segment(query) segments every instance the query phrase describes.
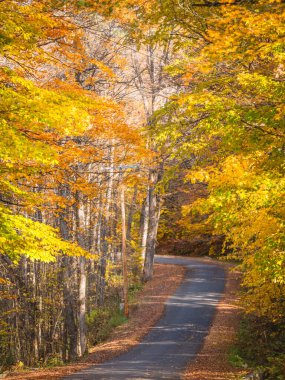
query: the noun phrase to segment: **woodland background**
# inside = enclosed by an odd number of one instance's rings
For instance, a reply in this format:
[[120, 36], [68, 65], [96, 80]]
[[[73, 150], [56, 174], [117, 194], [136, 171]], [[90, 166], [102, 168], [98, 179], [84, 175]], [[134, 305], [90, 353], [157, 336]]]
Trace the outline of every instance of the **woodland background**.
[[88, 347], [104, 338], [104, 331], [122, 319], [119, 308], [122, 297], [122, 224], [121, 201], [125, 194], [129, 287], [134, 290], [153, 276], [153, 259], [157, 241], [159, 252], [193, 255], [208, 254], [235, 261], [243, 274], [242, 303], [246, 314], [240, 334], [241, 345], [247, 340], [247, 348], [241, 349], [242, 360], [267, 367], [271, 379], [285, 379], [285, 348], [284, 163], [285, 144], [284, 117], [284, 48], [285, 18], [283, 1], [273, 0], [151, 0], [147, 2], [138, 0], [74, 1], [54, 0], [30, 1], [0, 0], [0, 164], [0, 368], [57, 364], [76, 359], [86, 353]]

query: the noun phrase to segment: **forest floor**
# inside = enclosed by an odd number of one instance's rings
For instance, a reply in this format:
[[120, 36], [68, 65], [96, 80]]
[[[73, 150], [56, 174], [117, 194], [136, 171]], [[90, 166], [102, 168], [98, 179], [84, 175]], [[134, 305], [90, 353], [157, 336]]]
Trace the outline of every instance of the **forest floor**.
[[[43, 380], [47, 378], [51, 380], [60, 378], [94, 364], [102, 363], [129, 350], [134, 346], [138, 344], [150, 329], [160, 318], [164, 311], [166, 299], [172, 294], [184, 279], [185, 269], [181, 266], [175, 265], [155, 264], [154, 278], [144, 286], [143, 290], [139, 292], [135, 302], [131, 308], [129, 321], [116, 328], [108, 340], [90, 349], [89, 355], [78, 362], [59, 367], [38, 369], [27, 371], [16, 372], [4, 378], [8, 380], [13, 379], [23, 380], [30, 379]], [[241, 310], [237, 304], [239, 285], [239, 274], [228, 270], [227, 283], [224, 298], [220, 302], [210, 331], [196, 360], [189, 365], [184, 375], [183, 380], [226, 380], [239, 378], [245, 371], [233, 367], [229, 362], [229, 352], [235, 340], [235, 335], [240, 320]], [[229, 268], [228, 264], [220, 264]]]

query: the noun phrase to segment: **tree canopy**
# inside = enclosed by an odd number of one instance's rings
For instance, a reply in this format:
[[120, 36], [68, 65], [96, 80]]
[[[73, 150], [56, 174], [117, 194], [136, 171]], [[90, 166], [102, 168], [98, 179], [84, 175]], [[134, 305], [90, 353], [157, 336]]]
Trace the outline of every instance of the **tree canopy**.
[[[134, 283], [143, 276], [145, 281], [151, 278], [157, 237], [174, 231], [192, 237], [201, 232], [222, 237], [223, 249], [215, 253], [219, 258], [237, 261], [243, 274], [243, 303], [246, 312], [276, 324], [282, 325], [285, 316], [284, 193], [285, 115], [284, 2], [280, 0], [217, 0], [87, 1], [2, 1], [0, 5], [0, 250], [1, 257], [0, 286], [5, 294], [3, 304], [3, 335], [0, 331], [0, 358], [7, 362], [12, 351], [13, 363], [30, 356], [30, 366], [54, 353], [67, 360], [83, 355], [87, 348], [86, 323], [96, 308], [105, 306], [105, 296], [111, 299], [122, 282], [121, 261], [121, 235], [126, 230], [130, 282]], [[187, 195], [196, 183], [204, 189], [197, 188], [195, 196], [167, 209], [167, 198], [180, 191]], [[123, 225], [118, 198], [126, 185], [127, 225]], [[30, 319], [24, 321], [21, 314], [27, 305], [32, 308]], [[25, 346], [19, 343], [28, 333], [33, 336]], [[58, 284], [61, 296], [50, 298]], [[54, 345], [42, 341], [56, 340]], [[173, 223], [167, 228], [167, 218]]]

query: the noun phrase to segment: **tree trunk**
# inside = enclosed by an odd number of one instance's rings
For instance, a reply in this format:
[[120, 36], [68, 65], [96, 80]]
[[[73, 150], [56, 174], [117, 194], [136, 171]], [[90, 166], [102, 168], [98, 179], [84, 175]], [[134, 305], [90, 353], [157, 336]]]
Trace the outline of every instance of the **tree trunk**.
[[160, 211], [160, 198], [156, 190], [156, 185], [158, 181], [158, 170], [152, 170], [150, 174], [150, 185], [148, 195], [149, 193], [149, 221], [147, 238], [146, 245], [144, 266], [143, 275], [143, 281], [148, 281], [152, 278], [153, 274], [153, 267], [156, 244], [156, 241]]
[[64, 354], [64, 360], [74, 360], [77, 356], [77, 328], [76, 323], [73, 293], [71, 287], [71, 270], [73, 258], [65, 257], [62, 260], [62, 272], [63, 294], [63, 298], [64, 308], [63, 312], [64, 320], [64, 347], [65, 345]]
[[[110, 152], [110, 167], [106, 171], [108, 182], [106, 192], [105, 206], [101, 218], [101, 256], [99, 262], [98, 271], [97, 294], [97, 305], [102, 306], [104, 303], [105, 294], [106, 276], [107, 262], [109, 254], [109, 246], [108, 239], [110, 235], [110, 215], [112, 199], [113, 195], [114, 179], [114, 147], [115, 146], [111, 145], [109, 152]], [[112, 139], [112, 144], [115, 142]]]
[[[64, 360], [74, 360], [77, 356], [77, 331], [75, 314], [75, 310], [74, 308], [75, 302], [71, 286], [71, 279], [72, 274], [71, 269], [73, 262], [73, 258], [67, 257], [66, 256], [62, 258], [61, 265], [62, 270], [60, 274], [59, 283], [63, 283], [63, 303], [64, 335], [63, 339], [64, 349], [63, 348], [64, 356]], [[67, 209], [66, 208], [59, 213], [59, 225], [61, 237], [65, 240], [69, 240], [70, 236], [69, 229], [67, 221], [68, 215]], [[60, 196], [68, 197], [69, 191], [66, 186], [60, 186], [59, 191]]]
[[127, 259], [127, 255], [126, 234], [126, 223], [125, 202], [125, 189], [124, 185], [122, 185], [121, 192], [121, 208], [122, 230], [122, 255], [123, 277], [123, 283], [124, 305], [124, 313], [125, 317], [129, 317], [128, 293], [128, 280]]
[[131, 205], [130, 203], [128, 217], [127, 222], [127, 226], [126, 237], [127, 241], [129, 241], [131, 240], [131, 236], [133, 219], [134, 214], [136, 205], [138, 189], [137, 190], [137, 186], [135, 186], [133, 195]]
[[146, 246], [148, 234], [149, 218], [149, 186], [147, 189], [147, 193], [145, 201], [143, 205], [142, 212], [141, 234], [142, 238], [142, 249], [141, 253], [142, 259], [142, 269], [144, 266], [146, 250]]
[[86, 318], [86, 285], [87, 281], [86, 274], [86, 270], [85, 266], [86, 264], [86, 260], [84, 257], [80, 257], [79, 262], [80, 273], [79, 294], [79, 320], [80, 342], [80, 356], [84, 355], [86, 351], [87, 347], [87, 340], [86, 333], [87, 335]]
[[[85, 354], [87, 347], [87, 339], [86, 335], [87, 331], [86, 320], [86, 297], [87, 285], [86, 270], [85, 266], [86, 264], [86, 260], [84, 257], [80, 257], [79, 260], [79, 308], [78, 312], [79, 330], [79, 357]], [[77, 243], [83, 248], [85, 248], [85, 243], [83, 234], [84, 228], [84, 210], [82, 202], [80, 195], [78, 191], [76, 191], [75, 196], [76, 204], [74, 205], [75, 213], [76, 237]]]

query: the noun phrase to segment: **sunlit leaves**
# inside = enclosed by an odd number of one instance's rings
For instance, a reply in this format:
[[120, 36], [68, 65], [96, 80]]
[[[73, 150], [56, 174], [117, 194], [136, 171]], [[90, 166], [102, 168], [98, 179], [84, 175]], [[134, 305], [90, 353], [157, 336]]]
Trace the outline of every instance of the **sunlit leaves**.
[[[124, 160], [138, 161], [147, 153], [143, 147], [143, 140], [138, 131], [126, 124], [123, 107], [106, 97], [102, 97], [83, 89], [77, 78], [78, 73], [90, 64], [96, 65], [100, 78], [112, 80], [113, 72], [100, 60], [88, 56], [84, 44], [84, 23], [92, 19], [92, 12], [104, 13], [107, 6], [105, 2], [51, 1], [38, 1], [26, 2], [5, 0], [0, 2], [0, 140], [0, 183], [1, 203], [7, 207], [1, 209], [2, 227], [1, 233], [2, 243], [1, 253], [17, 259], [21, 255], [46, 261], [53, 260], [56, 255], [62, 252], [72, 254], [84, 253], [78, 247], [62, 242], [57, 236], [57, 232], [46, 225], [32, 221], [34, 213], [40, 208], [41, 212], [51, 208], [54, 214], [76, 202], [74, 193], [78, 192], [90, 200], [96, 196], [95, 184], [90, 180], [91, 175], [85, 175], [85, 171], [105, 160], [111, 144], [117, 147], [117, 159], [120, 163]], [[64, 182], [72, 194], [69, 199], [58, 194], [58, 189]], [[110, 1], [110, 7], [116, 7], [115, 2]], [[84, 13], [88, 9], [89, 13]]]
[[76, 245], [64, 241], [59, 238], [56, 230], [42, 223], [37, 222], [20, 215], [14, 215], [8, 210], [2, 207], [0, 209], [0, 253], [6, 255], [15, 262], [19, 260], [22, 255], [24, 255], [34, 260], [39, 260], [47, 262], [55, 260], [58, 254], [79, 255], [83, 255], [84, 251]]
[[[172, 20], [178, 31], [176, 37], [177, 45], [183, 48], [183, 58], [168, 71], [181, 76], [184, 86], [182, 93], [174, 98], [172, 109], [165, 107], [156, 125], [166, 133], [168, 129], [175, 128], [173, 135], [176, 157], [183, 151], [183, 157], [194, 155], [193, 166], [185, 181], [208, 183], [209, 198], [197, 200], [193, 206], [184, 206], [181, 225], [190, 235], [194, 231], [212, 228], [216, 234], [225, 235], [225, 252], [241, 262], [245, 274], [244, 283], [249, 291], [246, 297], [249, 311], [275, 319], [280, 317], [279, 299], [284, 297], [284, 219], [285, 215], [284, 150], [285, 133], [284, 114], [285, 91], [284, 82], [284, 40], [285, 10], [282, 2], [244, 2], [239, 4], [197, 9], [189, 3], [173, 3], [176, 12], [164, 11], [166, 21]], [[197, 213], [208, 217], [202, 222], [194, 222]], [[200, 26], [195, 15], [200, 17]], [[158, 132], [159, 139], [163, 132]]]

